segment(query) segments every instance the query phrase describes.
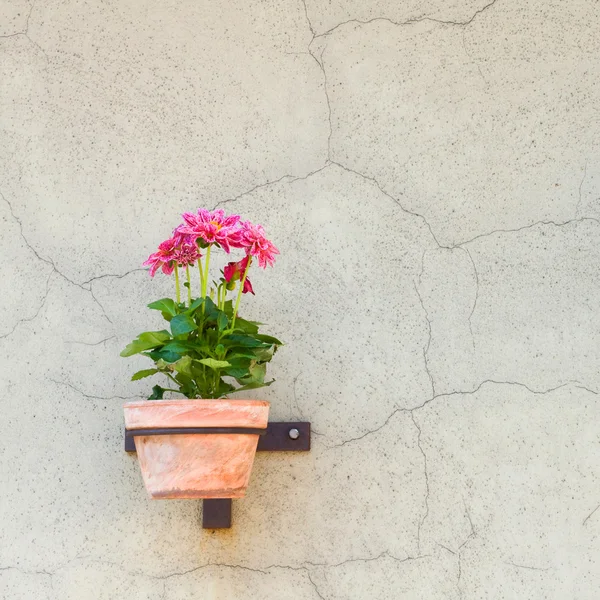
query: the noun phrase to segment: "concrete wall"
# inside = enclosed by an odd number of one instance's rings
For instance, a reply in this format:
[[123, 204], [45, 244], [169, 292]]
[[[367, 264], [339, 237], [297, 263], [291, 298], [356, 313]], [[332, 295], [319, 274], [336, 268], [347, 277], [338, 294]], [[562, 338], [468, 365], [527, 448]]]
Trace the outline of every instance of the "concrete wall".
[[[1, 284], [0, 597], [11, 600], [357, 599], [596, 600], [600, 594], [600, 319], [600, 4], [593, 0], [363, 1], [359, 0], [165, 1], [143, 0], [4, 0], [0, 22], [1, 120], [0, 166]], [[128, 379], [145, 361], [118, 357], [130, 337], [158, 324], [144, 305], [172, 291], [165, 277], [152, 281], [139, 265], [177, 221], [180, 211], [220, 204], [264, 224], [282, 252], [276, 268], [254, 278], [257, 295], [244, 309], [288, 342], [270, 369], [278, 382], [266, 391], [275, 420], [307, 418], [316, 430], [310, 455], [259, 455], [247, 500], [235, 502], [233, 530], [214, 533], [201, 531], [198, 501], [147, 501], [135, 458], [122, 452], [122, 401], [146, 394], [149, 384]]]

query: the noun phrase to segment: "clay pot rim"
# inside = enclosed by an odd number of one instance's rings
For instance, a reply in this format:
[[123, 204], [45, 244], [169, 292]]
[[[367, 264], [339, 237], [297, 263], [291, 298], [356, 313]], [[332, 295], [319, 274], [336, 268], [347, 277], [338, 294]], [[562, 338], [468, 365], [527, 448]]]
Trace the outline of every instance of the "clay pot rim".
[[185, 399], [142, 400], [128, 401], [123, 404], [124, 407], [164, 406], [176, 406], [181, 405], [185, 406], [193, 403], [198, 404], [204, 403], [209, 404], [223, 402], [248, 406], [257, 406], [270, 407], [270, 401], [249, 399], [230, 399], [226, 398], [212, 399], [191, 399], [187, 398]]

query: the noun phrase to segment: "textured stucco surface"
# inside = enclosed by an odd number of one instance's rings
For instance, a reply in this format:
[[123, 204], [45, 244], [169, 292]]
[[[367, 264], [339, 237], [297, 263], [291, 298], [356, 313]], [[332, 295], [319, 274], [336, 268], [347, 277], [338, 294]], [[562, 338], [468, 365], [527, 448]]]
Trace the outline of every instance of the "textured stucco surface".
[[[0, 282], [0, 372], [0, 598], [10, 600], [318, 599], [323, 600], [598, 600], [600, 581], [600, 3], [593, 0], [439, 0], [392, 2], [387, 0], [115, 1], [2, 0], [0, 15]], [[128, 380], [138, 363], [117, 356], [129, 338], [153, 325], [146, 303], [171, 292], [166, 279], [151, 280], [139, 265], [186, 208], [221, 205], [265, 224], [282, 253], [275, 269], [254, 278], [257, 295], [246, 308], [288, 342], [271, 367], [277, 381], [266, 393], [274, 419], [311, 419], [315, 432], [311, 454], [262, 455], [257, 458], [248, 497], [235, 505], [231, 531], [202, 532], [198, 501], [151, 502], [145, 496], [136, 459], [122, 452], [122, 400], [143, 396], [149, 385]]]

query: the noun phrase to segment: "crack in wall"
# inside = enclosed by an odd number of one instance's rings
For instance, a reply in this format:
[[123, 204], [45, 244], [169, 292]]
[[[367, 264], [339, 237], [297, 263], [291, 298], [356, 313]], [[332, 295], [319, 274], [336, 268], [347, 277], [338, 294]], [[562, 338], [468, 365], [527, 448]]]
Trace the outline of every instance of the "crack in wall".
[[[102, 279], [109, 278], [122, 279], [134, 273], [139, 272], [148, 272], [148, 269], [144, 268], [135, 268], [121, 274], [103, 274], [96, 276], [84, 281], [80, 284], [74, 284], [81, 287], [88, 285], [91, 289], [91, 284], [97, 281]], [[88, 291], [90, 291], [89, 288], [82, 288]]]
[[459, 594], [460, 598], [464, 598], [464, 592], [462, 588], [461, 582], [462, 578], [462, 556], [459, 552], [457, 555], [457, 576], [456, 587]]
[[581, 222], [590, 221], [600, 225], [600, 219], [592, 217], [582, 217], [578, 218], [572, 219], [563, 222], [559, 222], [551, 220], [541, 220], [518, 228], [510, 229], [498, 229], [485, 233], [479, 234], [465, 241], [461, 242], [452, 247], [461, 247], [474, 242], [477, 240], [498, 234], [515, 233], [530, 229], [539, 226], [547, 226], [551, 225], [557, 227], [562, 227]]
[[314, 55], [310, 49], [311, 42], [309, 45], [309, 53], [317, 63], [323, 75], [323, 89], [325, 94], [328, 111], [328, 118], [329, 130], [327, 142], [327, 160], [331, 160], [331, 143], [333, 134], [332, 111], [331, 102], [328, 89], [328, 80], [323, 57], [327, 46], [324, 46], [318, 58]]
[[30, 18], [37, 0], [35, 0], [30, 4], [30, 9], [27, 16], [24, 30], [16, 33], [4, 35], [0, 36], [0, 39], [10, 38], [20, 36], [20, 35], [27, 36], [28, 34]]
[[58, 385], [66, 386], [88, 399], [99, 400], [112, 400], [116, 399], [125, 400], [139, 400], [139, 395], [125, 397], [117, 395], [105, 396], [101, 396], [89, 394], [83, 391], [72, 384], [68, 382], [64, 381], [60, 381], [50, 378], [49, 380]]
[[516, 228], [507, 229], [501, 228], [493, 230], [480, 234], [461, 242], [450, 245], [445, 245], [440, 243], [431, 225], [427, 219], [423, 214], [405, 208], [399, 200], [385, 190], [375, 177], [368, 176], [356, 170], [346, 166], [334, 160], [330, 160], [329, 165], [335, 165], [348, 172], [353, 173], [367, 181], [372, 182], [379, 190], [383, 194], [395, 202], [398, 207], [406, 214], [419, 218], [425, 225], [429, 231], [432, 239], [439, 249], [448, 249], [450, 250], [458, 248], [466, 250], [465, 246], [474, 242], [477, 240], [499, 234], [517, 233], [526, 230], [534, 228], [538, 226], [549, 226], [562, 227], [582, 222], [592, 222], [600, 225], [600, 219], [588, 216], [575, 218], [560, 222], [552, 220], [540, 220], [533, 223]]
[[421, 530], [429, 514], [429, 505], [430, 489], [427, 456], [422, 446], [421, 441], [422, 430], [415, 417], [414, 412], [411, 412], [411, 418], [418, 432], [417, 437], [417, 445], [423, 457], [424, 465], [425, 489], [425, 497], [424, 501], [425, 507], [425, 511], [423, 516], [418, 523], [417, 532], [417, 548], [420, 555], [421, 549]]
[[324, 596], [321, 593], [316, 584], [312, 578], [311, 572], [307, 570], [306, 573], [307, 577], [309, 581], [313, 587], [318, 597], [322, 600], [326, 600]]
[[109, 316], [101, 302], [97, 299], [93, 290], [93, 286], [91, 284], [90, 287], [89, 291], [94, 301], [99, 307], [103, 315], [108, 321], [109, 323], [113, 324], [112, 320]]
[[[366, 175], [355, 169], [346, 166], [338, 161], [329, 159], [319, 168], [303, 176], [285, 175], [276, 180], [257, 185], [233, 198], [218, 202], [214, 208], [226, 203], [233, 202], [259, 189], [271, 186], [288, 179], [288, 183], [293, 183], [300, 180], [305, 180], [326, 169], [335, 166], [347, 172], [355, 175], [372, 184], [385, 196], [391, 200], [406, 214], [418, 218], [427, 228], [435, 245], [440, 249], [456, 249], [469, 250], [465, 246], [477, 240], [495, 235], [515, 233], [541, 226], [548, 226], [563, 227], [582, 222], [592, 222], [600, 225], [600, 219], [593, 217], [580, 217], [561, 222], [550, 220], [542, 220], [516, 228], [508, 229], [501, 228], [489, 231], [452, 245], [445, 245], [440, 243], [427, 218], [422, 214], [406, 208], [398, 198], [387, 192], [375, 177]], [[479, 278], [474, 260], [469, 252], [470, 258], [473, 264], [477, 287], [476, 299], [478, 298], [479, 288]], [[471, 314], [471, 318], [477, 304], [475, 300]]]
[[600, 508], [600, 505], [598, 505], [584, 520], [582, 524], [582, 526], [585, 526], [586, 524]]
[[[427, 464], [427, 456], [421, 444], [422, 429], [416, 420], [414, 413], [438, 398], [456, 395], [471, 395], [476, 393], [485, 385], [491, 384], [498, 385], [512, 385], [522, 387], [535, 395], [544, 395], [565, 387], [570, 386], [585, 390], [594, 394], [599, 393], [574, 382], [569, 382], [544, 390], [535, 390], [528, 385], [518, 382], [488, 380], [480, 383], [475, 389], [467, 391], [458, 391], [435, 395], [418, 406], [411, 408], [396, 408], [381, 425], [354, 438], [350, 438], [332, 446], [327, 446], [328, 450], [345, 446], [352, 443], [360, 441], [386, 427], [394, 416], [400, 412], [409, 413], [414, 424], [418, 431], [417, 445], [423, 457], [424, 462], [425, 494], [425, 512], [417, 527], [417, 544], [418, 552], [421, 553], [421, 530], [429, 514], [429, 499], [430, 495], [429, 474]], [[477, 534], [466, 504], [465, 505], [465, 513], [470, 525], [471, 531], [455, 552], [441, 544], [437, 544], [452, 554], [457, 555], [458, 567], [457, 587], [462, 598], [462, 590], [460, 586], [460, 582], [462, 575], [462, 562], [461, 549]], [[600, 505], [584, 520], [583, 526], [595, 512], [600, 509]]]
[[346, 166], [334, 160], [330, 160], [328, 165], [334, 165], [350, 173], [352, 173], [374, 184], [379, 190], [383, 194], [395, 202], [398, 207], [406, 214], [416, 217], [422, 221], [430, 232], [433, 241], [439, 249], [448, 249], [450, 250], [458, 248], [466, 250], [465, 246], [474, 242], [477, 240], [499, 234], [517, 233], [526, 230], [534, 228], [538, 226], [548, 226], [563, 227], [582, 222], [592, 222], [600, 225], [600, 219], [593, 217], [581, 217], [559, 222], [552, 220], [540, 220], [533, 223], [516, 228], [506, 229], [501, 228], [480, 234], [461, 242], [450, 245], [442, 245], [435, 234], [431, 225], [427, 219], [423, 214], [405, 208], [399, 200], [385, 190], [375, 177], [368, 176], [356, 170]]
[[583, 183], [584, 183], [587, 176], [587, 166], [588, 164], [587, 159], [584, 165], [584, 172], [578, 188], [578, 200], [575, 211], [575, 213], [576, 217], [579, 213], [580, 208], [582, 201], [582, 189]]
[[[429, 378], [432, 390], [432, 395], [434, 398], [436, 394], [435, 389], [435, 382], [429, 366], [429, 354], [432, 338], [432, 323], [422, 297], [419, 291], [417, 283], [414, 284], [415, 291], [417, 295], [428, 325], [428, 336], [427, 343], [423, 349], [423, 355], [426, 372]], [[419, 285], [421, 285], [423, 272], [424, 272], [424, 260], [426, 253], [424, 250], [422, 257], [422, 264], [420, 273], [418, 277]]]
[[398, 413], [412, 413], [420, 410], [437, 399], [459, 395], [473, 395], [480, 391], [483, 386], [490, 385], [508, 385], [521, 387], [533, 394], [538, 395], [544, 395], [556, 391], [565, 387], [574, 387], [578, 389], [582, 389], [596, 395], [599, 393], [592, 389], [582, 385], [575, 381], [571, 381], [543, 390], [537, 390], [524, 383], [509, 381], [502, 381], [487, 379], [477, 385], [474, 389], [468, 390], [462, 390], [440, 393], [429, 398], [420, 404], [410, 408], [396, 407], [385, 420], [382, 424], [373, 429], [367, 431], [359, 436], [345, 440], [339, 443], [327, 447], [328, 450], [341, 447], [362, 440], [371, 435], [376, 433], [388, 425], [392, 418]]
[[146, 271], [147, 269], [138, 268], [130, 270], [122, 274], [104, 274], [93, 277], [81, 283], [75, 281], [60, 271], [52, 258], [43, 256], [36, 249], [29, 241], [24, 232], [23, 224], [21, 220], [14, 211], [12, 204], [0, 191], [0, 197], [4, 200], [8, 207], [12, 217], [19, 227], [19, 234], [26, 246], [35, 256], [39, 261], [51, 267], [53, 273], [55, 273], [65, 281], [89, 293], [95, 303], [100, 309], [104, 317], [112, 324], [112, 321], [108, 315], [104, 307], [93, 292], [92, 285], [95, 281], [106, 278], [114, 278], [121, 279], [128, 276], [133, 273], [141, 271]]
[[258, 190], [275, 185], [279, 183], [284, 182], [291, 184], [296, 182], [305, 180], [322, 171], [331, 165], [327, 160], [324, 165], [302, 176], [298, 176], [286, 174], [277, 179], [260, 184], [255, 185], [254, 187], [232, 198], [219, 201], [213, 206], [212, 210], [215, 210], [225, 204], [237, 201], [243, 197], [249, 195]]
[[461, 583], [462, 577], [462, 550], [476, 535], [476, 531], [473, 525], [472, 519], [467, 507], [463, 500], [465, 510], [465, 514], [469, 522], [471, 531], [464, 541], [459, 545], [455, 553], [454, 553], [457, 557], [457, 576], [456, 587], [460, 597], [463, 598], [464, 594]]
[[351, 558], [335, 563], [312, 563], [306, 562], [297, 566], [281, 564], [274, 564], [261, 568], [255, 568], [240, 564], [220, 563], [207, 563], [182, 571], [177, 571], [161, 574], [155, 574], [137, 570], [129, 570], [123, 564], [108, 560], [92, 558], [88, 556], [77, 556], [56, 567], [52, 570], [45, 569], [27, 570], [17, 566], [8, 566], [0, 567], [0, 571], [14, 569], [26, 574], [50, 576], [51, 580], [60, 571], [64, 570], [73, 563], [80, 562], [91, 564], [103, 565], [118, 569], [129, 576], [146, 578], [155, 581], [163, 581], [163, 597], [166, 593], [166, 585], [168, 580], [187, 576], [203, 570], [212, 568], [240, 570], [267, 576], [271, 574], [271, 570], [286, 570], [304, 573], [320, 599], [324, 597], [312, 577], [311, 569], [335, 569], [351, 563], [360, 562], [374, 562], [386, 557], [399, 563], [421, 560], [431, 555], [407, 556], [403, 558], [396, 557], [388, 551], [384, 551], [376, 556], [365, 558]]
[[306, 19], [312, 37], [308, 44], [308, 53], [316, 62], [323, 76], [323, 90], [326, 98], [326, 102], [328, 110], [328, 118], [329, 130], [327, 142], [327, 160], [331, 161], [331, 141], [333, 133], [332, 114], [331, 102], [329, 97], [327, 75], [325, 68], [323, 57], [327, 45], [324, 45], [318, 58], [313, 52], [311, 48], [313, 44], [318, 37], [315, 31], [308, 13], [306, 4], [306, 0], [301, 0], [303, 6]]
[[382, 424], [371, 430], [369, 430], [359, 436], [347, 439], [339, 443], [325, 447], [329, 450], [339, 448], [358, 441], [362, 440], [367, 437], [371, 435], [376, 433], [388, 425], [391, 420], [397, 413], [402, 412], [411, 412], [407, 409], [397, 407], [386, 419]]
[[519, 569], [524, 569], [536, 571], [548, 571], [552, 569], [549, 567], [545, 567], [545, 568], [526, 565], [516, 563], [509, 561], [505, 561], [505, 564], [507, 564]]
[[67, 282], [85, 291], [90, 292], [90, 288], [85, 286], [91, 286], [94, 281], [106, 278], [114, 278], [121, 279], [135, 272], [144, 271], [148, 269], [138, 268], [130, 270], [122, 274], [103, 274], [91, 278], [80, 283], [74, 281], [57, 268], [56, 264], [53, 259], [42, 256], [30, 242], [24, 234], [22, 221], [15, 213], [11, 202], [0, 191], [0, 196], [8, 206], [12, 217], [19, 226], [20, 236], [29, 250], [31, 250], [38, 260], [48, 265], [63, 279]]
[[[464, 28], [469, 25], [481, 14], [495, 5], [498, 0], [493, 0], [478, 10], [466, 21], [453, 21], [424, 17], [398, 22], [382, 17], [378, 17], [364, 21], [352, 19], [339, 23], [323, 33], [317, 35], [308, 12], [306, 0], [302, 0], [304, 12], [312, 38], [309, 44], [309, 53], [317, 62], [323, 73], [325, 91], [329, 114], [328, 159], [323, 168], [327, 168], [328, 164], [335, 165], [374, 183], [381, 192], [392, 200], [405, 212], [421, 219], [427, 227], [436, 245], [440, 248], [451, 249], [464, 246], [478, 239], [500, 233], [507, 233], [520, 231], [540, 225], [553, 225], [560, 227], [576, 222], [588, 220], [600, 223], [598, 219], [591, 217], [584, 217], [561, 222], [543, 220], [521, 227], [513, 229], [499, 229], [477, 235], [470, 239], [457, 244], [445, 245], [440, 243], [428, 220], [423, 214], [406, 209], [399, 200], [386, 191], [375, 177], [369, 177], [332, 159], [331, 142], [333, 131], [331, 102], [327, 88], [327, 73], [322, 59], [326, 46], [322, 50], [319, 58], [312, 52], [311, 47], [315, 41], [330, 35], [338, 29], [348, 24], [366, 25], [378, 21], [386, 21], [393, 25], [400, 26], [410, 25], [420, 22], [429, 21], [445, 25], [458, 26]], [[577, 214], [581, 200], [581, 187], [585, 179], [587, 168], [587, 161], [579, 188], [579, 202], [576, 210]], [[466, 53], [470, 60], [473, 60], [466, 48], [463, 29], [463, 45]], [[477, 67], [482, 78], [487, 86], [487, 82], [478, 63]], [[470, 256], [474, 268], [478, 284], [478, 277], [475, 264]], [[471, 328], [470, 318], [468, 324]]]
[[304, 420], [303, 414], [298, 403], [297, 396], [296, 385], [297, 387], [297, 382], [299, 378], [302, 374], [302, 372], [299, 372], [294, 378], [292, 384], [292, 392], [294, 403], [296, 407], [297, 413], [300, 418]]
[[117, 337], [114, 335], [111, 336], [103, 339], [97, 342], [92, 343], [84, 342], [85, 341], [69, 340], [64, 343], [66, 343], [79, 344], [89, 346], [97, 346], [105, 343], [110, 340], [114, 339]]
[[40, 575], [52, 577], [53, 573], [46, 570], [27, 570], [22, 568], [18, 566], [0, 566], [0, 571], [15, 570], [23, 574], [28, 575]]
[[[368, 176], [339, 162], [332, 159], [331, 144], [333, 132], [331, 100], [327, 88], [327, 75], [323, 59], [323, 54], [327, 46], [325, 44], [319, 57], [314, 54], [311, 48], [315, 41], [330, 35], [342, 26], [352, 23], [364, 25], [379, 21], [386, 21], [396, 26], [410, 25], [424, 21], [429, 21], [441, 24], [464, 27], [468, 26], [482, 13], [494, 6], [498, 0], [493, 0], [478, 10], [466, 21], [449, 21], [426, 17], [400, 22], [396, 22], [390, 19], [379, 17], [364, 21], [353, 19], [347, 20], [320, 34], [316, 33], [307, 9], [306, 0], [302, 0], [303, 9], [312, 38], [308, 46], [309, 53], [318, 64], [323, 74], [325, 92], [329, 115], [328, 158], [324, 166], [315, 172], [318, 172], [330, 165], [335, 165], [364, 179], [370, 181], [385, 195], [394, 201], [400, 208], [404, 212], [421, 219], [428, 229], [435, 244], [440, 248], [451, 249], [464, 246], [478, 239], [500, 233], [507, 233], [520, 231], [540, 225], [553, 225], [560, 227], [576, 222], [588, 220], [600, 223], [598, 219], [591, 217], [584, 217], [561, 222], [543, 220], [521, 227], [513, 229], [499, 229], [477, 235], [470, 239], [457, 244], [445, 245], [440, 243], [427, 218], [422, 214], [405, 208], [399, 200], [386, 191], [376, 178]], [[254, 188], [247, 193], [264, 186], [279, 182], [289, 176], [284, 176], [278, 180]], [[585, 178], [585, 173], [580, 185], [579, 196], [581, 202], [581, 187]], [[478, 64], [477, 66], [483, 79], [487, 83]], [[234, 200], [246, 194], [242, 194], [236, 198], [222, 202], [228, 202]], [[468, 57], [472, 60], [465, 46], [465, 51]], [[464, 30], [463, 32], [463, 46], [464, 42]], [[585, 169], [587, 172], [587, 161]]]
[[477, 534], [475, 529], [473, 523], [470, 513], [466, 504], [463, 500], [465, 510], [465, 514], [469, 523], [470, 527], [470, 532], [466, 539], [459, 545], [457, 551], [457, 555], [461, 551], [463, 547], [465, 547], [470, 540], [474, 538]]
[[50, 280], [54, 273], [55, 272], [51, 271], [46, 281], [46, 289], [41, 302], [35, 313], [30, 317], [26, 317], [18, 319], [10, 331], [4, 334], [0, 335], [0, 339], [6, 338], [13, 334], [22, 323], [31, 322], [35, 320], [39, 315], [44, 307], [48, 298], [50, 289]]
[[[351, 24], [355, 24], [360, 26], [367, 25], [377, 22], [386, 22], [394, 26], [409, 26], [423, 22], [430, 22], [448, 26], [465, 27], [469, 25], [481, 14], [495, 5], [497, 0], [493, 0], [477, 11], [468, 19], [464, 21], [456, 21], [439, 19], [427, 16], [423, 16], [403, 21], [394, 21], [393, 19], [385, 17], [374, 17], [368, 20], [350, 19], [339, 23], [322, 33], [315, 35], [315, 39], [328, 36], [344, 26]], [[311, 31], [314, 31], [311, 24]]]
[[472, 341], [473, 349], [475, 349], [475, 338], [473, 333], [472, 324], [472, 318], [474, 313], [476, 309], [479, 296], [479, 287], [480, 285], [478, 272], [473, 258], [469, 250], [466, 248], [461, 247], [461, 250], [465, 251], [469, 258], [473, 267], [474, 274], [476, 287], [475, 288], [475, 296], [471, 310], [468, 319], [468, 323]]
[[46, 60], [46, 69], [49, 63], [49, 58], [45, 50], [38, 43], [33, 40], [29, 34], [29, 27], [31, 16], [37, 0], [35, 0], [31, 3], [29, 12], [27, 16], [24, 30], [16, 33], [5, 35], [0, 36], [0, 39], [7, 39], [16, 37], [23, 36], [34, 46], [43, 54]]
[[136, 575], [144, 576], [160, 580], [167, 580], [172, 578], [183, 577], [201, 570], [213, 567], [237, 569], [267, 575], [267, 571], [248, 567], [247, 566], [222, 563], [209, 563], [189, 569], [185, 571], [171, 573], [164, 575], [151, 575], [140, 572]]
[[352, 173], [366, 181], [370, 182], [378, 188], [381, 193], [393, 201], [400, 209], [404, 213], [415, 217], [421, 220], [428, 229], [434, 242], [438, 248], [452, 248], [450, 247], [441, 245], [433, 231], [433, 230], [427, 219], [421, 214], [410, 210], [406, 208], [401, 204], [400, 200], [393, 196], [385, 190], [375, 177], [365, 175], [354, 169], [345, 166], [337, 161], [331, 160], [331, 165], [335, 165], [345, 171]]

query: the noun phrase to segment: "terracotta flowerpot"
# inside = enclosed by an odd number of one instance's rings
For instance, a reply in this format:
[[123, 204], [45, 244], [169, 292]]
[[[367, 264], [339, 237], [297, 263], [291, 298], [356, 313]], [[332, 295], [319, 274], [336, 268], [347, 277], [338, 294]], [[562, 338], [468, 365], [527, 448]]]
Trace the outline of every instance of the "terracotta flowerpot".
[[[135, 444], [145, 486], [151, 498], [158, 499], [177, 498], [243, 498], [247, 489], [259, 437], [258, 433], [192, 433], [157, 435], [135, 435]], [[268, 401], [252, 400], [185, 400], [130, 401], [124, 405], [126, 429], [201, 428], [238, 428], [261, 429], [267, 427], [269, 408]]]

